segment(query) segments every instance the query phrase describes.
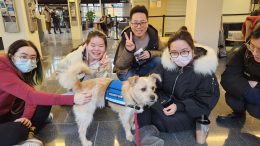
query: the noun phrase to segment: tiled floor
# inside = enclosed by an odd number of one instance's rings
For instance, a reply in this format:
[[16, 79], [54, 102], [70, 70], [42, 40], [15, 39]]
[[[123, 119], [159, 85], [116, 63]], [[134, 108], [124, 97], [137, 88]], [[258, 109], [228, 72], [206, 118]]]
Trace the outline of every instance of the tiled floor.
[[[260, 146], [260, 121], [252, 117], [247, 113], [245, 122], [241, 121], [237, 121], [234, 123], [230, 123], [221, 126], [216, 123], [215, 118], [220, 113], [227, 113], [231, 111], [229, 107], [225, 103], [223, 90], [221, 87], [221, 97], [217, 105], [210, 116], [211, 123], [210, 126], [210, 131], [205, 145], [214, 146]], [[39, 89], [42, 90], [57, 93], [62, 93], [66, 91], [60, 87], [55, 78], [54, 72], [57, 64], [63, 57], [79, 44], [83, 41], [79, 40], [71, 40], [70, 34], [65, 33], [61, 34], [55, 34], [47, 35], [44, 43], [42, 44], [43, 48], [43, 56], [46, 79], [44, 83]], [[79, 146], [81, 145], [78, 137], [77, 128], [71, 108], [72, 107], [60, 106], [53, 106], [52, 111], [54, 115], [54, 119], [52, 123], [49, 124], [40, 132], [39, 137], [44, 142], [46, 146]], [[131, 146], [135, 144], [128, 142], [125, 138], [125, 134], [116, 114], [112, 112], [109, 108], [105, 108], [96, 112], [94, 116], [94, 120], [91, 125], [88, 131], [87, 137], [92, 141], [95, 146]], [[196, 145], [195, 138], [195, 131], [183, 131], [185, 132], [173, 133], [161, 133], [159, 136], [165, 140], [165, 146], [191, 146]], [[217, 72], [218, 79], [225, 68], [226, 58], [219, 60], [219, 66]], [[114, 42], [112, 38], [108, 39], [109, 49], [109, 57], [113, 58], [114, 54], [114, 50], [110, 49]], [[86, 36], [86, 31], [83, 35]]]

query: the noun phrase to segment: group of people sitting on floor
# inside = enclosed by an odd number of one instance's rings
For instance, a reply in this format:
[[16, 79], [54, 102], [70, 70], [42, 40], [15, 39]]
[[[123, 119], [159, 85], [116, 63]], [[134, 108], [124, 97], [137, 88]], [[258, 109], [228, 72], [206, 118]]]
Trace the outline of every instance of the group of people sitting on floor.
[[[121, 81], [125, 81], [130, 77], [135, 75], [144, 76], [155, 72], [161, 76], [162, 81], [157, 83], [157, 87], [156, 92], [159, 98], [157, 102], [142, 113], [138, 115], [139, 128], [141, 141], [141, 145], [163, 145], [164, 141], [158, 137], [158, 130], [162, 132], [175, 132], [192, 129], [195, 129], [195, 119], [203, 115], [209, 116], [212, 110], [216, 105], [219, 99], [220, 93], [218, 81], [215, 74], [218, 64], [218, 59], [213, 49], [208, 47], [195, 44], [191, 35], [185, 27], [174, 33], [169, 39], [165, 48], [160, 41], [157, 30], [153, 26], [148, 24], [148, 10], [143, 6], [136, 6], [131, 9], [130, 16], [131, 21], [130, 26], [124, 29], [120, 40], [117, 46], [114, 61], [114, 66], [113, 71]], [[38, 133], [46, 123], [51, 109], [51, 105], [80, 105], [85, 104], [91, 101], [91, 93], [85, 92], [72, 95], [61, 95], [43, 92], [35, 90], [34, 86], [39, 85], [43, 79], [43, 72], [41, 58], [37, 48], [31, 41], [23, 40], [19, 40], [12, 43], [8, 49], [8, 53], [0, 56], [0, 137], [1, 145], [9, 145], [31, 143], [36, 143], [41, 144], [42, 142], [34, 138], [27, 139], [29, 133]], [[227, 104], [232, 108], [233, 112], [227, 115], [221, 115], [216, 118], [218, 122], [232, 121], [244, 117], [246, 111], [255, 118], [260, 119], [260, 28], [256, 28], [249, 37], [247, 41], [232, 58], [227, 65], [220, 82], [226, 92], [225, 96]], [[86, 63], [93, 72], [93, 76], [82, 76], [80, 80], [88, 80], [89, 78], [110, 77], [112, 68], [108, 57], [106, 53], [108, 48], [106, 35], [98, 31], [91, 31], [88, 35], [86, 41], [64, 58], [58, 66], [57, 73], [58, 78], [61, 74], [66, 73], [69, 66], [82, 62]], [[17, 112], [14, 107], [18, 99], [22, 99], [22, 108]]]

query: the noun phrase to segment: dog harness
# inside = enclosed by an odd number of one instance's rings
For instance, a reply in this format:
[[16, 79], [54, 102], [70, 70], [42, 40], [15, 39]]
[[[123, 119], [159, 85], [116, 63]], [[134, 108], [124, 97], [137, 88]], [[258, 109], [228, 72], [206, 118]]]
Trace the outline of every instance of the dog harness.
[[112, 80], [108, 87], [107, 88], [105, 95], [105, 99], [108, 101], [113, 102], [113, 103], [125, 106], [125, 102], [123, 96], [121, 94], [122, 82], [119, 80]]
[[108, 105], [107, 102], [107, 101], [120, 105], [124, 106], [129, 106], [127, 107], [133, 108], [137, 110], [140, 110], [141, 109], [140, 106], [139, 107], [134, 99], [132, 100], [137, 104], [135, 105], [126, 105], [125, 102], [125, 101], [121, 93], [122, 91], [122, 81], [118, 80], [112, 80], [108, 87], [107, 88], [105, 93], [105, 97], [106, 105]]

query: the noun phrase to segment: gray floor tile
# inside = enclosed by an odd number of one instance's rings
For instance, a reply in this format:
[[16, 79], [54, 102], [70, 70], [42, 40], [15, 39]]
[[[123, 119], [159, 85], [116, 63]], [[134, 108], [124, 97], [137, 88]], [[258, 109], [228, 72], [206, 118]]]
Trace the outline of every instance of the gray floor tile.
[[105, 145], [110, 146], [115, 145], [130, 146], [134, 146], [134, 144], [133, 143], [126, 140], [124, 130], [120, 122], [118, 121], [114, 121], [116, 122], [99, 122], [98, 131], [95, 143], [95, 146], [103, 146]]

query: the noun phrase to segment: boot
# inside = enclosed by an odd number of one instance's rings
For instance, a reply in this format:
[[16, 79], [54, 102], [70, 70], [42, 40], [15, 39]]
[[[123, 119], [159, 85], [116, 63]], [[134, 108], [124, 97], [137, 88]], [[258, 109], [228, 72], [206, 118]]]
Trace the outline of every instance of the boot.
[[[154, 125], [146, 125], [139, 129], [139, 133], [140, 145], [143, 146], [163, 146], [164, 142], [164, 140], [159, 138], [159, 136], [158, 138], [160, 132], [159, 131]], [[134, 136], [134, 141], [136, 144], [136, 140]]]
[[158, 137], [154, 136], [146, 136], [142, 139], [141, 140], [140, 145], [143, 146], [163, 146], [164, 144], [164, 140]]

